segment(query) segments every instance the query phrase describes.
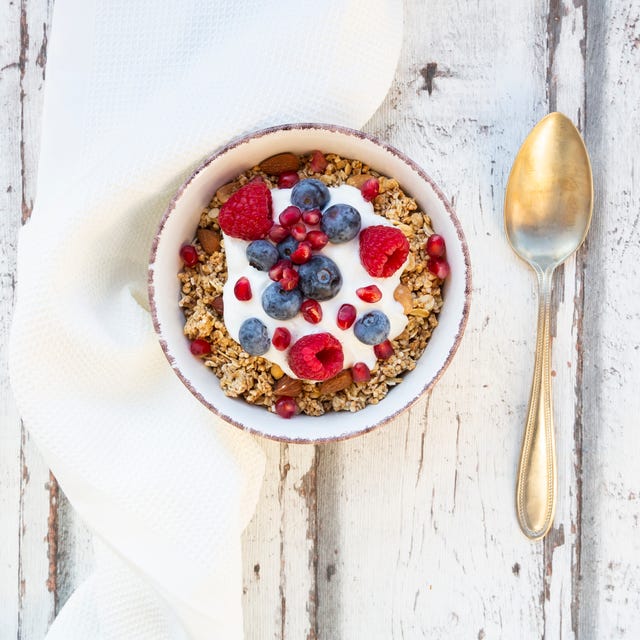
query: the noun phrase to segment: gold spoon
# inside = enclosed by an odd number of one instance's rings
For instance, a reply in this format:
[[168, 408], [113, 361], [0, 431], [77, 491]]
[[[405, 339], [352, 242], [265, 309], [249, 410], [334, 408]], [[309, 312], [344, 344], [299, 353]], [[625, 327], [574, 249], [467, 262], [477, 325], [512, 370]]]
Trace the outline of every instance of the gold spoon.
[[514, 162], [507, 185], [504, 210], [506, 234], [514, 251], [534, 269], [538, 280], [539, 302], [535, 365], [527, 418], [519, 464], [516, 495], [517, 516], [522, 530], [527, 537], [533, 540], [541, 539], [551, 527], [555, 510], [556, 478], [556, 461], [550, 379], [550, 309], [552, 278], [555, 268], [575, 252], [585, 239], [591, 221], [593, 201], [593, 187], [590, 161], [582, 138], [570, 120], [560, 112], [548, 114], [535, 126], [521, 147]]

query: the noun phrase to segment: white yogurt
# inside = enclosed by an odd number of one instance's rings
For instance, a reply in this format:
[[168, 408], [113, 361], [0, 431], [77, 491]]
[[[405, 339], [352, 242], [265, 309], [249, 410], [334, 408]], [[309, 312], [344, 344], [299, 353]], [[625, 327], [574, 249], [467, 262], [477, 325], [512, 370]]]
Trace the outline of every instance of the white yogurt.
[[[239, 343], [239, 329], [245, 320], [252, 317], [259, 319], [266, 325], [270, 338], [277, 327], [285, 327], [290, 331], [293, 344], [304, 335], [328, 332], [341, 342], [344, 355], [344, 368], [348, 368], [357, 362], [364, 362], [371, 370], [377, 361], [372, 346], [363, 344], [355, 336], [352, 326], [344, 331], [336, 325], [337, 314], [341, 305], [349, 303], [355, 307], [358, 318], [365, 313], [377, 309], [383, 311], [390, 320], [389, 339], [395, 338], [404, 330], [407, 320], [401, 304], [393, 298], [394, 290], [400, 283], [400, 277], [406, 263], [389, 278], [377, 278], [370, 276], [360, 262], [358, 236], [348, 242], [340, 244], [328, 243], [319, 253], [332, 259], [340, 270], [343, 282], [339, 293], [329, 300], [320, 302], [323, 318], [317, 325], [306, 321], [300, 312], [291, 320], [277, 320], [267, 315], [261, 304], [262, 293], [273, 282], [266, 272], [260, 271], [249, 265], [246, 255], [247, 241], [231, 237], [223, 233], [228, 273], [228, 279], [223, 291], [224, 307], [224, 322], [231, 337]], [[387, 219], [374, 213], [373, 205], [363, 199], [359, 189], [348, 185], [329, 188], [330, 200], [327, 207], [339, 203], [351, 205], [358, 210], [361, 216], [362, 229], [376, 225], [394, 226]], [[273, 189], [271, 193], [273, 204], [273, 215], [276, 222], [280, 213], [290, 205], [291, 189]], [[290, 377], [296, 377], [288, 366], [287, 359], [288, 350], [280, 351], [271, 346], [263, 357], [279, 365]], [[356, 294], [356, 289], [373, 284], [377, 285], [382, 293], [382, 299], [376, 303], [363, 302]], [[248, 301], [240, 301], [235, 297], [233, 289], [238, 279], [244, 276], [249, 280], [253, 297]]]

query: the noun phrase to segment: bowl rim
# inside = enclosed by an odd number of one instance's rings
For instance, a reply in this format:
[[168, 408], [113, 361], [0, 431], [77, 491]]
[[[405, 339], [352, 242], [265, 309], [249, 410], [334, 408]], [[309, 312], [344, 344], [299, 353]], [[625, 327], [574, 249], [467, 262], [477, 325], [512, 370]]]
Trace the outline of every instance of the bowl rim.
[[[341, 125], [323, 123], [304, 122], [275, 125], [236, 137], [203, 159], [176, 191], [165, 210], [155, 231], [150, 253], [147, 280], [147, 292], [153, 325], [163, 352], [174, 372], [189, 391], [199, 402], [221, 419], [245, 432], [275, 441], [298, 444], [319, 444], [348, 440], [368, 433], [385, 425], [409, 409], [431, 390], [447, 369], [459, 347], [469, 319], [472, 289], [472, 278], [469, 248], [460, 222], [452, 206], [438, 185], [415, 161], [391, 145], [368, 133]], [[200, 393], [181, 370], [170, 352], [169, 346], [161, 329], [155, 298], [155, 267], [159, 243], [165, 226], [180, 199], [194, 179], [214, 161], [236, 148], [253, 140], [280, 132], [281, 131], [307, 130], [328, 131], [366, 140], [376, 145], [405, 163], [427, 183], [441, 202], [455, 229], [464, 259], [465, 275], [464, 305], [454, 340], [445, 359], [436, 373], [412, 399], [391, 414], [360, 430], [321, 438], [284, 437], [266, 433], [251, 427], [223, 413]]]

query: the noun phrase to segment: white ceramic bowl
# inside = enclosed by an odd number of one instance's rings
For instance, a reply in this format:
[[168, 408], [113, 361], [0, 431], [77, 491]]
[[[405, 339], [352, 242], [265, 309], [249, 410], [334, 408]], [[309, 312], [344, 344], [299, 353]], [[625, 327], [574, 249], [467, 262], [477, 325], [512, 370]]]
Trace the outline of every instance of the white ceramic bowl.
[[[441, 191], [419, 166], [395, 149], [361, 132], [331, 125], [311, 124], [294, 124], [267, 129], [234, 141], [210, 157], [196, 170], [175, 195], [163, 217], [153, 244], [149, 272], [149, 295], [154, 324], [164, 351], [174, 371], [195, 397], [217, 415], [244, 430], [278, 440], [296, 442], [317, 442], [337, 440], [361, 434], [385, 423], [409, 407], [435, 384], [453, 357], [462, 337], [469, 311], [471, 280], [469, 253], [460, 223]], [[329, 413], [319, 417], [299, 416], [285, 420], [261, 407], [225, 396], [214, 374], [190, 353], [188, 341], [183, 334], [184, 316], [178, 305], [180, 291], [177, 276], [182, 267], [179, 255], [180, 246], [193, 240], [201, 212], [219, 187], [271, 155], [287, 151], [302, 154], [315, 149], [362, 160], [384, 175], [396, 178], [405, 192], [412, 196], [432, 219], [434, 229], [445, 238], [451, 273], [445, 284], [443, 294], [444, 301], [438, 324], [415, 370], [406, 374], [402, 383], [395, 388], [378, 405], [370, 405], [356, 413]]]

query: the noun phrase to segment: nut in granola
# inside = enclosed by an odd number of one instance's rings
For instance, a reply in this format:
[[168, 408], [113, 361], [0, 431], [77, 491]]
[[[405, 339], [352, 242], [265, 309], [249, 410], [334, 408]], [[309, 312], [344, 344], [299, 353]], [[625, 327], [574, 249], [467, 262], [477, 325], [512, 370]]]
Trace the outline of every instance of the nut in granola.
[[322, 382], [320, 386], [320, 393], [324, 395], [334, 393], [345, 389], [350, 386], [353, 380], [351, 372], [348, 368], [340, 372], [334, 377]]
[[302, 392], [303, 384], [302, 380], [292, 378], [287, 375], [283, 375], [276, 383], [273, 388], [273, 392], [275, 396], [285, 396], [296, 397]]
[[219, 250], [221, 246], [221, 238], [219, 233], [211, 229], [203, 228], [199, 228], [197, 232], [197, 238], [204, 251], [209, 255]]
[[292, 171], [297, 171], [300, 163], [299, 157], [292, 153], [286, 152], [272, 156], [262, 161], [259, 165], [259, 169], [265, 173], [272, 175], [277, 175], [283, 172]]

